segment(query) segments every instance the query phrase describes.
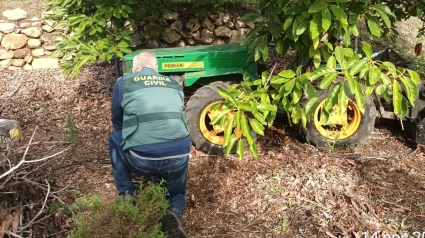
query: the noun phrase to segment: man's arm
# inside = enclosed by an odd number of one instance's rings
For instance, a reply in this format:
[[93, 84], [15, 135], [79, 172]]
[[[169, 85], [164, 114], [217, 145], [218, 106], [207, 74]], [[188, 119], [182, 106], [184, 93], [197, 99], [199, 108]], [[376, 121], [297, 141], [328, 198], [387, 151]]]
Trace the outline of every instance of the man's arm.
[[122, 85], [123, 85], [122, 81], [123, 81], [122, 77], [118, 78], [114, 86], [112, 98], [111, 109], [111, 119], [113, 126], [115, 130], [120, 131], [122, 130], [123, 116], [123, 112], [121, 107], [121, 103], [123, 96], [123, 90]]

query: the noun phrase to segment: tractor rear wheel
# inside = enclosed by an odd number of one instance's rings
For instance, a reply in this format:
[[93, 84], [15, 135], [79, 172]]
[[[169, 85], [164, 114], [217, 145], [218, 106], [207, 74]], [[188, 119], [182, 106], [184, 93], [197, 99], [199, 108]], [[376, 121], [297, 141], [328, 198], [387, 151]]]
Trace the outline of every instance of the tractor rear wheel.
[[328, 125], [323, 125], [320, 119], [321, 115], [321, 111], [323, 108], [328, 94], [328, 90], [319, 90], [317, 91], [319, 98], [317, 106], [318, 105], [306, 126], [306, 128], [301, 127], [308, 143], [312, 144], [318, 147], [333, 145], [335, 147], [339, 147], [351, 145], [361, 144], [365, 142], [369, 134], [373, 132], [375, 123], [376, 113], [376, 109], [372, 96], [365, 97], [365, 109], [364, 113], [361, 113], [353, 95], [349, 95], [349, 100], [346, 112], [341, 117], [339, 114], [339, 110], [338, 105], [335, 105], [334, 109], [336, 113], [331, 113], [329, 116]]
[[[221, 81], [216, 81], [200, 88], [194, 94], [187, 103], [185, 110], [186, 121], [189, 128], [192, 141], [196, 149], [204, 152], [208, 154], [213, 154], [224, 155], [224, 150], [223, 146], [224, 140], [224, 130], [218, 126], [209, 125], [213, 117], [213, 116], [210, 110], [212, 106], [223, 101], [223, 99], [218, 92], [217, 86], [223, 89], [226, 89], [230, 86], [226, 83]], [[231, 153], [235, 153], [236, 149], [236, 145], [231, 151]]]

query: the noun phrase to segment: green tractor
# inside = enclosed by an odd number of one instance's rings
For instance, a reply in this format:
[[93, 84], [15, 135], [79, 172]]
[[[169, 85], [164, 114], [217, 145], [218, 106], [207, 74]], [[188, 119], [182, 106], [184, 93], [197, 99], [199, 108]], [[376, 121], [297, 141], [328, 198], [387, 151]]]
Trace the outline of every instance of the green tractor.
[[[156, 54], [158, 61], [158, 67], [159, 73], [166, 75], [178, 81], [184, 88], [186, 100], [185, 111], [187, 123], [189, 127], [193, 144], [197, 150], [210, 154], [223, 154], [224, 129], [218, 125], [209, 125], [214, 115], [211, 109], [215, 104], [223, 100], [219, 94], [217, 88], [227, 89], [232, 82], [242, 81], [245, 75], [254, 80], [260, 77], [261, 72], [266, 69], [263, 65], [249, 61], [247, 47], [234, 42], [233, 44], [194, 46], [171, 48], [148, 49]], [[321, 90], [317, 90], [321, 101], [306, 128], [302, 130], [308, 142], [317, 146], [322, 146], [330, 142], [339, 145], [352, 145], [364, 142], [374, 128], [375, 118], [379, 117], [395, 119], [394, 113], [385, 110], [381, 103], [381, 99], [370, 96], [365, 100], [366, 108], [365, 113], [361, 113], [353, 97], [349, 102], [347, 112], [342, 116], [336, 113], [330, 115], [329, 122], [334, 126], [324, 125], [320, 123], [321, 108], [328, 92]], [[418, 106], [407, 117], [403, 119], [403, 123], [413, 125], [412, 134], [418, 143], [425, 143], [425, 122], [421, 118], [424, 100], [418, 98]], [[123, 60], [123, 74], [132, 73], [132, 61], [135, 55], [145, 50], [138, 50], [125, 56]]]
[[[191, 135], [192, 142], [197, 150], [210, 154], [223, 154], [224, 129], [217, 125], [209, 125], [214, 116], [210, 109], [217, 103], [221, 102], [222, 98], [219, 94], [217, 88], [227, 89], [231, 83], [241, 81], [245, 75], [252, 79], [256, 79], [261, 66], [256, 63], [249, 63], [248, 54], [246, 47], [236, 43], [231, 44], [200, 46], [193, 46], [173, 48], [162, 48], [149, 50], [156, 54], [158, 61], [158, 72], [178, 81], [184, 88], [186, 102], [185, 107], [185, 113], [187, 122]], [[130, 54], [125, 56], [123, 60], [123, 74], [127, 74], [132, 72], [132, 61], [135, 55], [139, 54], [143, 50], [137, 50]]]

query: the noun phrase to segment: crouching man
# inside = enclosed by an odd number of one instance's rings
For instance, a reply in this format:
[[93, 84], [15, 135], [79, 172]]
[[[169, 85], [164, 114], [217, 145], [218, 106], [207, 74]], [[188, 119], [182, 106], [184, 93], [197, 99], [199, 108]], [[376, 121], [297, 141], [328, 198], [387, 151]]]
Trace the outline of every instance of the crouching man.
[[159, 74], [156, 56], [149, 52], [143, 52], [134, 57], [132, 73], [119, 78], [114, 85], [111, 109], [112, 122], [114, 129], [109, 138], [109, 146], [115, 184], [120, 196], [134, 195], [136, 187], [132, 182], [131, 172], [146, 177], [155, 176], [166, 181], [164, 185], [168, 189], [170, 206], [163, 220], [163, 227], [170, 237], [187, 237], [181, 221], [186, 202], [186, 184], [191, 141], [183, 110], [184, 97], [182, 88], [177, 81]]

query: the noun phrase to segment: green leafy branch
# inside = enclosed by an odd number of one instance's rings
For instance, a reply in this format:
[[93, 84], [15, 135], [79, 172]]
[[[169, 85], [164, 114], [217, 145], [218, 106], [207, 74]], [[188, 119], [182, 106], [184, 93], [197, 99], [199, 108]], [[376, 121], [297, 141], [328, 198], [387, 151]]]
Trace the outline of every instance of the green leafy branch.
[[[328, 89], [331, 84], [335, 84], [328, 95], [324, 110], [324, 123], [335, 104], [339, 105], [340, 113], [344, 113], [346, 109], [348, 101], [348, 92], [355, 96], [357, 105], [359, 106], [359, 110], [364, 114], [365, 106], [365, 97], [370, 96], [374, 91], [381, 96], [389, 103], [391, 102], [390, 96], [393, 95], [392, 101], [394, 108], [394, 113], [400, 118], [406, 117], [409, 103], [413, 107], [418, 95], [417, 86], [420, 82], [419, 74], [409, 69], [405, 69], [400, 67], [396, 67], [393, 63], [376, 61], [372, 59], [373, 54], [371, 45], [366, 42], [362, 42], [362, 50], [365, 54], [364, 58], [361, 54], [356, 54], [349, 48], [345, 48], [337, 46], [334, 53], [330, 56], [325, 68], [320, 68], [311, 73], [310, 80], [314, 81], [319, 77], [323, 77], [318, 87], [323, 90]], [[337, 62], [341, 67], [340, 72], [335, 71]], [[339, 81], [335, 81], [338, 77]], [[399, 86], [402, 84], [403, 88]]]
[[[244, 156], [244, 139], [249, 149], [256, 158], [258, 154], [257, 146], [252, 133], [256, 133], [264, 136], [264, 130], [267, 125], [271, 125], [276, 116], [277, 106], [272, 104], [268, 93], [269, 87], [267, 83], [270, 78], [266, 71], [259, 80], [252, 81], [247, 77], [240, 83], [233, 84], [226, 90], [218, 87], [218, 92], [224, 99], [224, 101], [213, 106], [210, 111], [219, 111], [218, 115], [211, 122], [212, 125], [219, 125], [225, 129], [224, 150], [225, 155], [228, 155], [235, 145], [237, 146], [237, 153], [240, 159]], [[256, 88], [254, 92], [252, 88]]]
[[[247, 140], [251, 151], [256, 158], [259, 154], [252, 138], [251, 130], [260, 135], [264, 135], [265, 128], [273, 124], [278, 110], [285, 112], [293, 124], [301, 124], [305, 128], [310, 121], [319, 101], [317, 90], [329, 90], [321, 115], [321, 124], [326, 125], [329, 121], [330, 113], [337, 113], [341, 115], [346, 111], [351, 96], [355, 97], [355, 102], [363, 114], [365, 110], [365, 98], [375, 91], [388, 102], [392, 102], [395, 114], [401, 118], [407, 115], [409, 105], [413, 107], [418, 95], [416, 87], [420, 80], [419, 75], [412, 70], [396, 67], [392, 62], [381, 62], [373, 59], [372, 48], [370, 44], [362, 41], [362, 50], [366, 55], [355, 54], [353, 49], [336, 46], [334, 50], [330, 52], [329, 59], [326, 64], [311, 72], [303, 72], [300, 65], [295, 71], [288, 69], [282, 71], [276, 75], [271, 77], [267, 71], [262, 73], [262, 78], [254, 81], [245, 80], [239, 84], [234, 84], [226, 90], [219, 89], [219, 93], [223, 97], [224, 102], [215, 106], [212, 110], [221, 109], [221, 113], [210, 123], [214, 124], [218, 123], [225, 128], [225, 134], [224, 144], [225, 152], [227, 156], [237, 142], [237, 153], [240, 159], [243, 157], [244, 148], [243, 139]], [[337, 63], [342, 68], [337, 71]], [[227, 117], [232, 112], [235, 117]], [[242, 130], [243, 134], [238, 134], [238, 130]], [[334, 111], [337, 104], [338, 111]]]
[[[58, 43], [58, 48], [51, 56], [56, 57], [62, 56], [64, 59], [61, 66], [65, 74], [72, 74], [73, 79], [77, 77], [82, 66], [87, 63], [92, 64], [99, 60], [105, 60], [110, 61], [113, 57], [123, 58], [124, 54], [130, 53], [134, 45], [130, 36], [135, 32], [129, 27], [142, 19], [152, 18], [158, 19], [163, 11], [164, 1], [143, 0], [97, 0], [93, 1], [71, 0], [48, 0], [49, 9], [53, 9], [55, 13], [48, 18], [56, 21], [55, 28], [66, 28], [65, 33], [61, 35], [62, 41]], [[140, 8], [141, 3], [144, 7]]]
[[240, 18], [239, 21], [246, 22], [251, 22], [263, 16], [263, 21], [256, 26], [244, 39], [243, 44], [247, 45], [250, 56], [255, 61], [261, 59], [266, 61], [269, 55], [270, 48], [268, 43], [273, 41], [276, 51], [280, 54], [284, 54], [291, 48], [297, 52], [297, 57], [296, 64], [304, 64], [308, 62], [311, 57], [314, 61], [315, 67], [319, 67], [321, 60], [327, 61], [328, 57], [322, 48], [327, 47], [336, 43], [340, 40], [348, 47], [351, 43], [351, 35], [359, 37], [358, 22], [363, 18], [369, 32], [373, 35], [379, 37], [393, 29], [392, 20], [392, 13], [388, 6], [381, 4], [373, 4], [369, 1], [358, 1], [354, 2], [346, 0], [330, 1], [326, 0], [304, 1], [297, 1], [281, 0], [267, 1], [263, 0], [259, 2], [260, 10], [260, 14], [254, 13], [247, 14]]
[[372, 4], [384, 4], [392, 9], [393, 15], [389, 20], [393, 23], [396, 21], [406, 20], [412, 17], [416, 17], [424, 22], [421, 28], [419, 29], [417, 37], [421, 37], [425, 35], [425, 2], [421, 0], [383, 0], [385, 1], [379, 0], [372, 0]]
[[[271, 77], [270, 84], [264, 81], [264, 76], [269, 74], [264, 71], [262, 81], [243, 82], [244, 87], [232, 88], [234, 114], [245, 105], [254, 108], [258, 103], [259, 95], [262, 101], [267, 101], [276, 106], [269, 114], [276, 115], [277, 109], [287, 114], [290, 123], [301, 124], [305, 128], [318, 108], [318, 103], [324, 103], [320, 119], [322, 125], [330, 125], [330, 115], [337, 112], [341, 116], [347, 109], [350, 100], [356, 103], [361, 113], [365, 112], [365, 99], [374, 92], [382, 97], [387, 102], [392, 104], [394, 113], [401, 119], [407, 115], [409, 107], [413, 107], [418, 94], [417, 89], [420, 79], [418, 74], [412, 70], [399, 67], [390, 62], [383, 62], [374, 59], [378, 53], [374, 53], [370, 44], [362, 41], [360, 49], [353, 39], [359, 36], [358, 24], [363, 20], [369, 33], [376, 37], [381, 37], [396, 31], [394, 24], [400, 17], [397, 6], [387, 1], [372, 1], [324, 0], [302, 1], [278, 0], [260, 0], [258, 5], [260, 11], [256, 13], [249, 13], [238, 19], [243, 22], [249, 22], [261, 20], [254, 29], [247, 34], [243, 42], [247, 47], [251, 61], [268, 60], [272, 44], [278, 54], [286, 54], [291, 48], [296, 54], [289, 68]], [[229, 129], [225, 133], [225, 150], [229, 151], [227, 139], [231, 138], [233, 132]], [[267, 123], [261, 124], [270, 126], [274, 122], [274, 117], [269, 117]], [[319, 102], [319, 93], [327, 93], [324, 101]], [[225, 103], [229, 102], [225, 97]]]

